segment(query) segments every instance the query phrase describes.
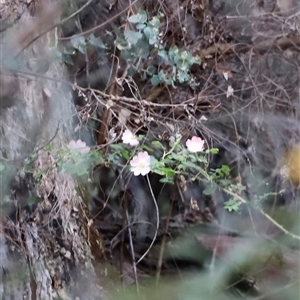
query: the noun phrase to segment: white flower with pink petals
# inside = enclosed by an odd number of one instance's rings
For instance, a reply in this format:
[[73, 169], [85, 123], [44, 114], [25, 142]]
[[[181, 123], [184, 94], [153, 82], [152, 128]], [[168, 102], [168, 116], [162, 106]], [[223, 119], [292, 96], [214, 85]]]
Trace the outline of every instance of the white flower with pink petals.
[[141, 175], [144, 176], [150, 172], [150, 157], [147, 151], [143, 151], [145, 152], [140, 152], [135, 156], [134, 156], [130, 162], [131, 167], [131, 171], [133, 172], [135, 176]]
[[69, 149], [74, 150], [80, 150], [81, 153], [84, 154], [88, 153], [90, 151], [90, 147], [87, 146], [85, 142], [84, 142], [79, 139], [80, 140], [75, 141], [73, 140], [72, 139], [68, 145]]
[[129, 144], [131, 146], [137, 146], [139, 143], [138, 139], [137, 139], [136, 135], [133, 134], [130, 130], [126, 129], [123, 134], [122, 136], [122, 140], [124, 144]]
[[186, 142], [186, 146], [188, 150], [189, 151], [193, 153], [202, 152], [204, 149], [204, 145], [205, 141], [200, 138], [201, 137], [193, 136], [192, 138], [187, 140]]

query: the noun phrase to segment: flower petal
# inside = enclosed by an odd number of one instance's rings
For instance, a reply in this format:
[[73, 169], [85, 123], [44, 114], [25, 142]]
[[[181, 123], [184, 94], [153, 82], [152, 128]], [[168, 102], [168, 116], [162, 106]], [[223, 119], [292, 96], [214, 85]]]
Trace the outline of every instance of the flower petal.
[[141, 175], [144, 176], [150, 172], [150, 167], [148, 166], [146, 167], [144, 167], [141, 171]]
[[139, 176], [140, 175], [142, 170], [140, 169], [142, 168], [137, 167], [132, 170], [135, 176]]
[[186, 142], [186, 146], [189, 151], [193, 153], [200, 152], [204, 150], [204, 142], [206, 142], [199, 137], [195, 136], [193, 136], [192, 139], [188, 139]]
[[90, 147], [86, 146], [86, 143], [82, 141], [80, 139], [76, 141], [72, 140], [70, 141], [68, 145], [69, 149], [74, 150], [80, 150], [81, 153], [85, 154], [89, 152], [90, 151]]
[[73, 140], [72, 139], [69, 143], [69, 145], [68, 145], [70, 149], [74, 149], [75, 145], [76, 147], [76, 142]]

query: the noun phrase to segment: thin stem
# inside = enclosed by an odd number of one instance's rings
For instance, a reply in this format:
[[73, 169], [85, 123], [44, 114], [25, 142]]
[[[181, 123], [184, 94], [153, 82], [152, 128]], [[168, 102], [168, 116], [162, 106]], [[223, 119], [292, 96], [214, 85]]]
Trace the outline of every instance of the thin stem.
[[136, 263], [136, 265], [141, 262], [144, 257], [148, 254], [154, 243], [156, 239], [159, 227], [159, 211], [158, 207], [157, 202], [154, 195], [150, 182], [148, 175], [146, 175], [147, 181], [151, 194], [156, 211], [156, 216], [157, 220], [156, 221], [156, 230], [152, 241], [150, 245], [146, 251]]
[[[261, 209], [257, 210], [264, 216], [274, 225], [281, 230], [281, 231], [295, 239], [300, 240], [300, 236], [296, 235], [292, 233], [287, 230], [275, 220], [268, 214], [266, 213]], [[237, 199], [242, 203], [245, 204], [249, 204], [247, 201], [240, 196], [235, 193], [234, 193], [227, 189], [224, 189], [224, 191]]]

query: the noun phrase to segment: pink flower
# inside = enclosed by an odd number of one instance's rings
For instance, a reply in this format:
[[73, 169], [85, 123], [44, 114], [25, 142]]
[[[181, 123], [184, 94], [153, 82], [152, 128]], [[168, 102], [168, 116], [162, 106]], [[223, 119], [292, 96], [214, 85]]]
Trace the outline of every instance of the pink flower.
[[134, 174], [136, 176], [140, 175], [140, 174], [144, 176], [150, 172], [150, 157], [148, 153], [149, 152], [143, 151], [145, 152], [140, 152], [135, 156], [134, 156], [130, 162], [131, 168], [132, 166], [131, 170]]
[[88, 153], [90, 151], [90, 147], [87, 146], [85, 142], [84, 142], [79, 139], [79, 140], [76, 141], [72, 140], [70, 141], [69, 146], [68, 144], [69, 149], [74, 150], [80, 150], [81, 153], [84, 154]]
[[137, 146], [139, 143], [138, 139], [137, 139], [136, 135], [133, 134], [130, 130], [126, 129], [123, 134], [122, 136], [122, 140], [124, 144], [129, 144], [131, 146]]
[[186, 142], [186, 146], [189, 151], [193, 153], [200, 152], [202, 152], [204, 149], [204, 145], [205, 141], [200, 138], [201, 137], [193, 136], [192, 139], [188, 139]]

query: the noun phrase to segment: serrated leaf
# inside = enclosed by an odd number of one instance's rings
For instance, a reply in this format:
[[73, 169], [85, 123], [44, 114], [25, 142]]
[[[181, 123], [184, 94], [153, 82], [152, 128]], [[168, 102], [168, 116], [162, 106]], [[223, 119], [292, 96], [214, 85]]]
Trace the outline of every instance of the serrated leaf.
[[230, 200], [224, 202], [224, 208], [228, 210], [230, 212], [239, 212], [240, 210], [241, 202], [237, 201], [236, 200], [231, 198], [232, 199], [228, 199]]

